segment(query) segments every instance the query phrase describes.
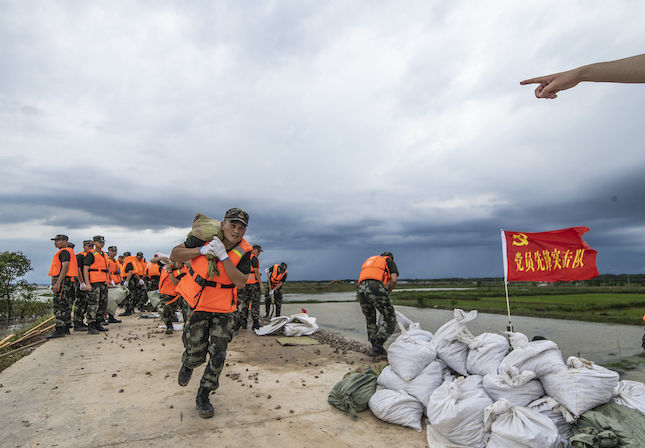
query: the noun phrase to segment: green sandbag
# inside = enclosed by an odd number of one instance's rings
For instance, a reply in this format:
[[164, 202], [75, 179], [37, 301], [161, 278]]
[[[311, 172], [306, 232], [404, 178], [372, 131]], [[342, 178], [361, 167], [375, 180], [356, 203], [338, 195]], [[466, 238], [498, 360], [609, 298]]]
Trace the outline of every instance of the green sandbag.
[[369, 400], [376, 391], [376, 386], [377, 374], [369, 368], [365, 373], [353, 373], [348, 375], [336, 384], [332, 389], [327, 400], [330, 404], [343, 411], [350, 413], [355, 420], [357, 417], [357, 413], [367, 409]]
[[[593, 447], [607, 447], [612, 446], [609, 432], [613, 432], [618, 438], [618, 447], [625, 448], [640, 448], [644, 446], [645, 440], [645, 415], [639, 411], [631, 408], [613, 403], [607, 403], [584, 413], [578, 420], [574, 432], [589, 433], [595, 434]], [[577, 442], [574, 435], [570, 440], [573, 446], [583, 446], [585, 445], [572, 443]]]
[[118, 306], [122, 303], [127, 296], [128, 290], [121, 285], [117, 285], [116, 287], [108, 289], [108, 299], [107, 312], [114, 315]]
[[[187, 237], [193, 236], [203, 241], [211, 242], [214, 237], [216, 237], [223, 241], [223, 234], [220, 221], [211, 218], [198, 212], [193, 220], [193, 224], [191, 230], [188, 234]], [[219, 275], [219, 272], [216, 266], [216, 257], [211, 255], [207, 255], [209, 270], [209, 276]]]
[[153, 308], [153, 310], [160, 312], [161, 312], [163, 308], [161, 305], [160, 307], [161, 303], [160, 295], [158, 291], [148, 291], [147, 294], [148, 299], [150, 302]]

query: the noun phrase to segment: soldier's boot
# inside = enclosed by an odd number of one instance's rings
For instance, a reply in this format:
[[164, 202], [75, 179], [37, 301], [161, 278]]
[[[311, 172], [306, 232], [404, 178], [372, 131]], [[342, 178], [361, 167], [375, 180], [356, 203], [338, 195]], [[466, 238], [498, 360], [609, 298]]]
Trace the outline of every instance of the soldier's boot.
[[248, 323], [248, 318], [245, 316], [241, 316], [240, 324], [240, 328], [243, 329], [247, 329]]
[[88, 326], [81, 322], [80, 323], [76, 322], [75, 324], [74, 322], [73, 329], [75, 331], [88, 331]]
[[118, 316], [128, 316], [132, 315], [132, 311], [131, 310], [128, 310], [124, 311], [125, 312], [119, 314]]
[[122, 321], [115, 318], [113, 314], [108, 314], [108, 322], [111, 323], [121, 323]]
[[71, 326], [71, 325], [67, 324], [69, 325], [66, 325], [64, 329], [64, 333], [65, 335], [69, 335], [71, 334], [69, 330]]
[[258, 319], [256, 318], [257, 319], [253, 319], [253, 324], [252, 328], [255, 329], [259, 329], [260, 327], [260, 323]]
[[372, 348], [371, 352], [372, 356], [387, 356], [387, 352], [384, 348], [380, 343], [372, 343]]
[[88, 326], [88, 334], [93, 335], [99, 334], [99, 332], [96, 327], [95, 324], [96, 323], [91, 322]]
[[165, 334], [172, 334], [174, 331], [173, 324], [172, 326], [172, 321], [168, 321], [167, 323], [166, 321], [166, 327]]
[[186, 386], [189, 382], [193, 372], [193, 369], [191, 369], [182, 364], [182, 366], [179, 372], [178, 377], [178, 384], [181, 386]]
[[48, 339], [58, 338], [65, 337], [66, 333], [65, 334], [66, 327], [55, 327], [55, 331], [51, 334], [45, 337]]
[[199, 416], [202, 418], [210, 418], [214, 416], [214, 409], [209, 399], [209, 395], [211, 390], [203, 386], [200, 386], [196, 398], [196, 407], [199, 412]]
[[99, 321], [95, 321], [97, 322], [94, 322], [94, 326], [96, 330], [100, 332], [105, 332], [110, 330], [104, 327], [103, 327]]

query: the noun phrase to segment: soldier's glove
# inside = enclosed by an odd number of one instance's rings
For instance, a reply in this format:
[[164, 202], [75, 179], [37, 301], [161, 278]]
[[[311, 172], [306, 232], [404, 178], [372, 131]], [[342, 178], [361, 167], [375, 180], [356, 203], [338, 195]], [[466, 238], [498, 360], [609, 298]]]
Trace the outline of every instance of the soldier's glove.
[[144, 286], [145, 284], [143, 280], [141, 279], [139, 279], [138, 283], [140, 286]]
[[126, 280], [123, 282], [123, 286], [126, 288], [128, 288], [129, 284], [128, 280]]
[[229, 257], [223, 243], [216, 237], [210, 242], [199, 250], [202, 255], [210, 255], [214, 256], [223, 261]]
[[111, 281], [110, 283], [110, 287], [115, 287], [116, 286], [114, 281]]
[[79, 286], [79, 288], [81, 291], [85, 291], [86, 289], [86, 284], [83, 282], [81, 282]]

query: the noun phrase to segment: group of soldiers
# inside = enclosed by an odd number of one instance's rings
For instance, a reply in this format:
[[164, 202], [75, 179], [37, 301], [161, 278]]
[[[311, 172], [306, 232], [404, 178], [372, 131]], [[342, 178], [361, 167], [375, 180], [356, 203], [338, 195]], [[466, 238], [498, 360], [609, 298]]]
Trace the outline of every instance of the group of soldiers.
[[[136, 308], [143, 310], [148, 300], [147, 291], [159, 290], [161, 313], [168, 335], [173, 332], [173, 316], [181, 309], [184, 322], [182, 338], [184, 350], [177, 380], [181, 387], [189, 383], [194, 369], [208, 360], [202, 376], [196, 398], [196, 407], [201, 418], [211, 418], [215, 412], [208, 395], [219, 387], [219, 377], [225, 362], [228, 344], [237, 331], [247, 328], [249, 309], [254, 329], [260, 327], [259, 314], [261, 292], [265, 292], [265, 317], [271, 317], [271, 307], [275, 305], [275, 316], [281, 315], [282, 288], [287, 279], [287, 263], [274, 264], [267, 270], [267, 286], [265, 291], [258, 258], [263, 249], [258, 245], [251, 246], [244, 238], [250, 215], [238, 208], [227, 209], [221, 224], [221, 238], [214, 237], [209, 241], [199, 239], [191, 232], [185, 242], [173, 248], [170, 256], [154, 256], [149, 264], [140, 251], [133, 257], [128, 251], [118, 258], [116, 246], [109, 246], [107, 254], [102, 251], [106, 240], [98, 234], [91, 240], [84, 241], [83, 252], [75, 254], [66, 234], [52, 238], [58, 251], [53, 258], [49, 274], [52, 278], [56, 329], [51, 337], [64, 337], [72, 325], [75, 331], [87, 330], [91, 335], [107, 329], [102, 325], [120, 321], [107, 312], [107, 290], [120, 284], [128, 289], [128, 295], [122, 305], [126, 311], [118, 316], [132, 315]], [[368, 334], [374, 354], [384, 354], [383, 345], [393, 331], [396, 319], [388, 296], [397, 281], [398, 271], [391, 252], [368, 258], [362, 267], [358, 288], [358, 298], [367, 321]], [[381, 326], [376, 323], [376, 310], [386, 318]]]

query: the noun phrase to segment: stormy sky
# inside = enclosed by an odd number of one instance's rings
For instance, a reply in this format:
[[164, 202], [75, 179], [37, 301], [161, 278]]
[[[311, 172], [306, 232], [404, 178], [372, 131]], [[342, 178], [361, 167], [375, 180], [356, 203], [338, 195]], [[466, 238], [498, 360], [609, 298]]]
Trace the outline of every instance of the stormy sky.
[[22, 250], [33, 262], [29, 280], [44, 283], [54, 249], [50, 237], [63, 232], [75, 243], [100, 233], [120, 251], [166, 252], [184, 240], [196, 211], [221, 219], [227, 207], [242, 207], [251, 215], [246, 239], [263, 245], [262, 266], [282, 261], [289, 263], [289, 280], [355, 279], [364, 259], [388, 249], [394, 253], [402, 278], [503, 276], [499, 229], [536, 232], [572, 226], [589, 226], [585, 239], [597, 252], [600, 273], [642, 273], [645, 269], [645, 178], [644, 123], [645, 85], [584, 83], [552, 100], [536, 100], [532, 87], [518, 85], [522, 79], [645, 52], [645, 10], [639, 2], [301, 1], [258, 2], [8, 1], [0, 3], [0, 241], [0, 250]]

